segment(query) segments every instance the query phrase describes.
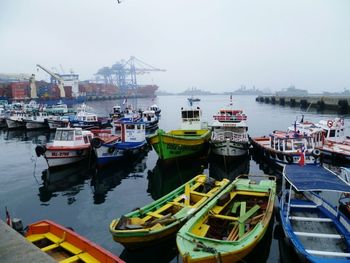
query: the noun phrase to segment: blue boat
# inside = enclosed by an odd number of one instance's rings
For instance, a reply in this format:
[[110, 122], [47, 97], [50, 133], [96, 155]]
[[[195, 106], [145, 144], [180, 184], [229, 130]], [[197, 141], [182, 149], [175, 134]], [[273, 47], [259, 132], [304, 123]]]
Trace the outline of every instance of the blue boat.
[[131, 157], [139, 153], [145, 149], [147, 145], [145, 133], [145, 124], [140, 121], [124, 120], [126, 121], [120, 122], [120, 129], [121, 127], [120, 135], [112, 134], [110, 132], [106, 133], [99, 133], [96, 137], [92, 139], [91, 144], [95, 152], [97, 165], [101, 167], [111, 163], [127, 157]]
[[282, 195], [279, 206], [282, 227], [285, 235], [292, 245], [301, 262], [350, 262], [350, 222], [347, 217], [328, 201], [325, 199], [331, 200], [331, 196], [350, 192], [350, 186], [333, 172], [321, 166], [306, 166], [286, 165], [283, 172], [282, 187]]

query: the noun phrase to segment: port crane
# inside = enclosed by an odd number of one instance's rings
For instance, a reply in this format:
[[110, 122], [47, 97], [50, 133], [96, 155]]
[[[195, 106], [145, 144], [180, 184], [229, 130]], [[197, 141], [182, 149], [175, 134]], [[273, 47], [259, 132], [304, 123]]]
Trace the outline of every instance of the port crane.
[[160, 69], [150, 65], [133, 56], [132, 56], [126, 61], [123, 60], [114, 64], [110, 67], [104, 67], [98, 70], [98, 72], [94, 75], [98, 75], [103, 77], [106, 84], [113, 84], [118, 86], [121, 90], [125, 89], [130, 88], [134, 89], [138, 87], [137, 80], [136, 76], [140, 74], [147, 74], [154, 71], [163, 72], [167, 70], [163, 69]]
[[58, 74], [54, 73], [53, 72], [38, 64], [36, 66], [41, 69], [47, 73], [51, 76], [51, 80], [54, 79], [57, 81], [57, 84], [60, 91], [60, 97], [63, 98], [65, 97], [64, 82], [64, 81]]

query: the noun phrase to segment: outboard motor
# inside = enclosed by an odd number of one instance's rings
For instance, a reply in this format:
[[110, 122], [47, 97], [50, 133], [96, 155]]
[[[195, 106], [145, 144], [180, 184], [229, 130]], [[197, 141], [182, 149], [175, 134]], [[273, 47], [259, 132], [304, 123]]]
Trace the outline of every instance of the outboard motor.
[[22, 234], [24, 234], [23, 224], [21, 219], [15, 218], [14, 218], [11, 220], [12, 224], [12, 228], [14, 229], [18, 232]]
[[37, 157], [39, 157], [45, 153], [46, 151], [46, 147], [43, 145], [37, 145], [35, 149], [35, 150]]

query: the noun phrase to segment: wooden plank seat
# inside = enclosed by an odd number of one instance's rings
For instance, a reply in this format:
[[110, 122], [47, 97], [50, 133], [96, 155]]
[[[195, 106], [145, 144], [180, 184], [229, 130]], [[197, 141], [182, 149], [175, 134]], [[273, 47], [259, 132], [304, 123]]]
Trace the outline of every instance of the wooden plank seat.
[[309, 237], [326, 238], [341, 239], [342, 237], [341, 235], [337, 234], [327, 234], [321, 233], [305, 232], [295, 232], [294, 231], [295, 235]]
[[64, 232], [63, 238], [61, 238], [51, 233], [47, 233], [43, 235], [45, 236], [44, 237], [48, 239], [54, 243], [59, 243], [63, 241], [65, 237], [65, 233]]
[[25, 238], [30, 242], [32, 242], [32, 243], [40, 240], [45, 238], [45, 235], [43, 234], [34, 234], [36, 235], [31, 235]]
[[321, 256], [325, 256], [342, 257], [350, 257], [350, 253], [338, 252], [325, 251], [313, 250], [306, 249], [306, 252], [310, 253], [309, 254]]
[[76, 255], [82, 252], [82, 250], [69, 243], [65, 241], [65, 242], [60, 243], [60, 246], [66, 250]]
[[311, 205], [305, 204], [291, 204], [290, 207], [295, 208], [316, 208], [319, 206], [315, 205], [313, 205], [309, 204]]
[[329, 218], [323, 218], [311, 217], [307, 217], [293, 216], [289, 216], [290, 221], [291, 220], [300, 221], [306, 221], [323, 222], [331, 222], [333, 221]]
[[51, 245], [41, 248], [41, 251], [46, 252], [48, 251], [59, 247], [59, 244], [51, 244]]

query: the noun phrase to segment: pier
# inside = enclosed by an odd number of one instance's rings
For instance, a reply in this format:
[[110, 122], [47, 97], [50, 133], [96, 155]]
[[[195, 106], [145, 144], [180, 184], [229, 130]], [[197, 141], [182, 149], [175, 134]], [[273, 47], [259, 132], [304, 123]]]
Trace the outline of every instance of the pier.
[[29, 242], [25, 240], [23, 236], [10, 227], [1, 220], [0, 221], [0, 261], [9, 263], [14, 262], [19, 263], [24, 262], [22, 263], [29, 262], [35, 262], [39, 263], [56, 262], [52, 258], [35, 246]]
[[350, 96], [283, 96], [269, 95], [267, 96], [258, 96], [256, 99], [257, 102], [266, 103], [277, 105], [295, 107], [299, 107], [304, 109], [308, 109], [310, 107], [315, 109], [319, 111], [329, 110], [336, 111], [341, 114], [345, 114], [349, 113], [350, 107]]

